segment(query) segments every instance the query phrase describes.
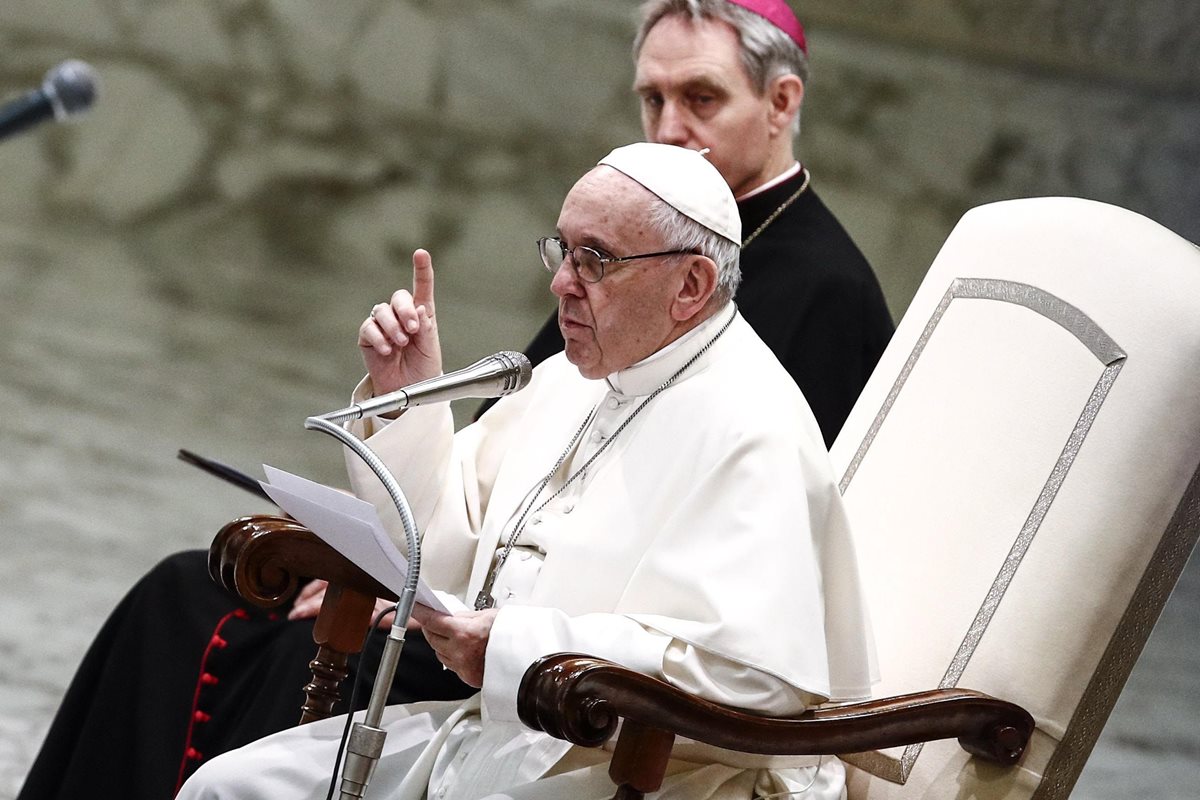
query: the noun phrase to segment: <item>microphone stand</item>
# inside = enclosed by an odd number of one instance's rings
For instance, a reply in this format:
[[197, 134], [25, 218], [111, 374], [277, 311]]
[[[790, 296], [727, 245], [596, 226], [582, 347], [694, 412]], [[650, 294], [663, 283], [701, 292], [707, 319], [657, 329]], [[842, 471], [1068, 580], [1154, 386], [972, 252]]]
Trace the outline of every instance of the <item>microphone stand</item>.
[[375, 453], [362, 441], [342, 427], [342, 423], [426, 403], [447, 401], [464, 397], [492, 397], [509, 394], [525, 387], [530, 381], [532, 366], [524, 353], [502, 351], [454, 373], [428, 379], [380, 397], [370, 399], [346, 408], [306, 418], [305, 429], [321, 431], [339, 440], [363, 460], [384, 485], [398, 512], [404, 529], [409, 555], [409, 569], [385, 645], [364, 721], [353, 726], [349, 737], [340, 790], [341, 800], [362, 798], [380, 757], [386, 735], [380, 724], [387, 697], [405, 639], [406, 628], [415, 601], [420, 569], [420, 542], [411, 509], [396, 480]]
[[364, 720], [354, 724], [349, 738], [340, 787], [340, 800], [351, 800], [363, 797], [382, 752], [386, 732], [380, 725], [387, 697], [405, 639], [405, 631], [415, 600], [420, 568], [420, 544], [415, 521], [408, 503], [395, 479], [375, 453], [363, 442], [338, 424], [360, 416], [346, 410], [306, 418], [305, 429], [323, 432], [339, 440], [363, 460], [382, 482], [398, 511], [404, 530], [409, 553], [409, 569], [385, 645]]

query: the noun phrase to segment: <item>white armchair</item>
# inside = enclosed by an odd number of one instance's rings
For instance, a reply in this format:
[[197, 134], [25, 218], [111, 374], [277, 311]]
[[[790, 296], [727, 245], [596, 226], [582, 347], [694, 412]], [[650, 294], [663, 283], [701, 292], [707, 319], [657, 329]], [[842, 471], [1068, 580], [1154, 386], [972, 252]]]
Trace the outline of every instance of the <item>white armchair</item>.
[[[758, 753], [836, 753], [850, 762], [849, 795], [854, 800], [937, 798], [1066, 798], [1200, 532], [1200, 250], [1144, 217], [1115, 207], [1079, 199], [1045, 198], [1003, 202], [972, 210], [957, 225], [929, 272], [831, 452], [855, 529], [883, 678], [877, 697], [920, 696], [814, 712], [791, 721], [746, 719], [588, 659], [550, 658], [528, 671], [522, 690], [522, 719], [563, 738], [600, 740], [618, 716], [625, 720], [611, 771], [622, 799], [655, 789], [674, 735]], [[949, 691], [963, 686], [1028, 710], [1035, 724], [1032, 733], [1011, 706]]]
[[1037, 727], [1018, 769], [992, 769], [945, 741], [852, 756], [851, 797], [1067, 797], [1200, 531], [1200, 250], [1138, 214], [1095, 202], [1063, 197], [995, 203], [969, 212], [954, 230], [929, 272], [832, 451], [857, 534], [883, 677], [880, 696], [936, 687], [967, 686], [1016, 703], [1033, 713]]

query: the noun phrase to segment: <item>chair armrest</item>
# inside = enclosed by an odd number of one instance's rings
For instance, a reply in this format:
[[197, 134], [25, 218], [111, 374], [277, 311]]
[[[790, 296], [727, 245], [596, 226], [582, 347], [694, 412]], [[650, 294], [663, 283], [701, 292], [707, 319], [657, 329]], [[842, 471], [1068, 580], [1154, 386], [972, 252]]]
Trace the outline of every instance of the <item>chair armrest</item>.
[[303, 580], [318, 578], [373, 598], [397, 599], [395, 593], [380, 584], [302, 525], [291, 518], [255, 514], [233, 520], [218, 532], [209, 550], [208, 565], [210, 575], [218, 584], [258, 606], [268, 608], [283, 604], [295, 594]]
[[612, 735], [619, 717], [639, 728], [661, 731], [733, 751], [766, 755], [833, 755], [879, 749], [938, 739], [957, 738], [965, 750], [985, 760], [1004, 765], [1015, 764], [1024, 751], [1034, 727], [1034, 719], [1021, 707], [971, 690], [943, 689], [813, 710], [793, 718], [762, 718], [699, 699], [661, 681], [600, 659], [574, 654], [554, 654], [540, 659], [527, 670], [519, 687], [518, 714], [527, 726], [578, 745], [598, 747]]
[[310, 664], [313, 679], [303, 689], [305, 700], [301, 710], [301, 723], [330, 717], [340, 700], [340, 686], [348, 674], [348, 656], [359, 651], [371, 621], [376, 597], [394, 600], [397, 596], [292, 518], [263, 515], [242, 517], [225, 525], [217, 534], [209, 550], [208, 566], [211, 577], [221, 586], [253, 604], [268, 609], [282, 604], [293, 596], [303, 581], [320, 577], [328, 582], [321, 608], [312, 629], [317, 652]]

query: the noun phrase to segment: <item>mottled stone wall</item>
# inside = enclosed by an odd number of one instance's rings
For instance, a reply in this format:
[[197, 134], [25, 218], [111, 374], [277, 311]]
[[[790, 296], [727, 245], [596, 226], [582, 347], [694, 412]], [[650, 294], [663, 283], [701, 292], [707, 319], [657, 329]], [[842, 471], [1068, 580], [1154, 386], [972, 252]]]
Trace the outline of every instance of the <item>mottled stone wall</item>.
[[[127, 251], [133, 269], [147, 272], [184, 306], [202, 311], [206, 304], [227, 304], [260, 319], [280, 319], [292, 313], [287, 297], [299, 287], [257, 285], [261, 273], [320, 292], [331, 338], [324, 347], [352, 341], [355, 320], [405, 279], [410, 252], [416, 245], [430, 247], [438, 261], [451, 366], [499, 346], [520, 348], [551, 303], [531, 242], [553, 228], [559, 202], [573, 179], [610, 144], [637, 137], [628, 102], [628, 3], [578, 10], [552, 3], [216, 1], [133, 2], [6, 0], [0, 14], [0, 89], [15, 91], [36, 84], [46, 67], [69, 55], [90, 61], [103, 76], [102, 95], [94, 113], [77, 124], [6, 142], [0, 154], [6, 189], [0, 196], [0, 218], [26, 225], [82, 229]], [[207, 272], [202, 297], [184, 296], [177, 275]], [[289, 272], [275, 273], [276, 262], [290, 264]]]
[[[267, 506], [174, 460], [175, 448], [187, 446], [254, 472], [262, 461], [333, 483], [345, 480], [336, 443], [301, 429], [306, 415], [341, 406], [360, 371], [354, 331], [370, 305], [409, 280], [409, 253], [423, 245], [435, 255], [447, 367], [459, 367], [492, 350], [522, 347], [553, 304], [531, 242], [553, 230], [560, 201], [574, 179], [611, 147], [638, 139], [629, 51], [635, 0], [0, 0], [0, 101], [38, 84], [48, 68], [69, 56], [92, 62], [104, 81], [97, 109], [76, 124], [52, 126], [0, 143], [0, 619], [0, 800], [13, 797], [87, 642], [126, 588], [156, 560], [182, 547], [205, 547], [221, 523]], [[991, 200], [1049, 193], [1079, 195], [1124, 205], [1200, 241], [1200, 5], [1190, 0], [807, 0], [797, 4], [810, 27], [814, 63], [801, 150], [819, 188], [875, 264], [897, 317], [947, 234], [964, 209]], [[1192, 797], [1198, 750], [1195, 681], [1195, 579], [1165, 639], [1122, 723], [1119, 713], [1107, 757], [1092, 760], [1093, 797]]]
[[[350, 0], [337, 3], [289, 0], [6, 0], [0, 14], [0, 90], [34, 84], [48, 66], [66, 55], [86, 58], [102, 72], [104, 94], [95, 114], [79, 125], [4, 144], [0, 157], [7, 190], [0, 197], [0, 219], [91, 227], [96, 236], [116, 237], [169, 282], [172, 271], [207, 270], [215, 293], [240, 284], [265, 260], [292, 262], [298, 281], [330, 272], [353, 288], [329, 291], [327, 313], [343, 326], [403, 278], [411, 248], [430, 246], [440, 269], [452, 365], [497, 346], [520, 346], [551, 303], [528, 243], [552, 227], [558, 204], [573, 178], [609, 147], [637, 138], [628, 51], [634, 1], [588, 3], [547, 0]], [[814, 66], [801, 149], [821, 188], [876, 265], [898, 315], [949, 229], [966, 208], [990, 200], [1038, 194], [1076, 194], [1138, 209], [1190, 238], [1200, 238], [1200, 85], [1200, 5], [1182, 0], [906, 0], [813, 1], [797, 4], [811, 30]], [[273, 298], [252, 292], [234, 298], [250, 311]]]
[[945, 235], [966, 209], [990, 201], [1038, 195], [1074, 195], [1111, 203], [1140, 212], [1196, 242], [1200, 237], [1200, 4], [1184, 0], [888, 0], [809, 0], [799, 4], [813, 28], [814, 71], [806, 120], [805, 151], [832, 202], [878, 268], [895, 315], [901, 313]]

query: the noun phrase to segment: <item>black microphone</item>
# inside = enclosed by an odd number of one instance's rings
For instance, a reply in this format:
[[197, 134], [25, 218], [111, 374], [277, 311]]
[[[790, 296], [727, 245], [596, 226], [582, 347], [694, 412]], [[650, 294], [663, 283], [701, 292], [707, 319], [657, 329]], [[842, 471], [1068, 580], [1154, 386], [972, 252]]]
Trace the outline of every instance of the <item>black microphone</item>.
[[322, 418], [335, 423], [375, 416], [395, 411], [403, 411], [410, 407], [470, 398], [486, 398], [504, 396], [524, 388], [530, 381], [532, 369], [529, 359], [520, 352], [502, 351], [482, 359], [468, 367], [423, 381], [322, 416]]
[[84, 61], [68, 60], [51, 69], [45, 76], [42, 86], [0, 107], [0, 141], [49, 119], [64, 121], [89, 109], [95, 101], [97, 90], [96, 71]]

